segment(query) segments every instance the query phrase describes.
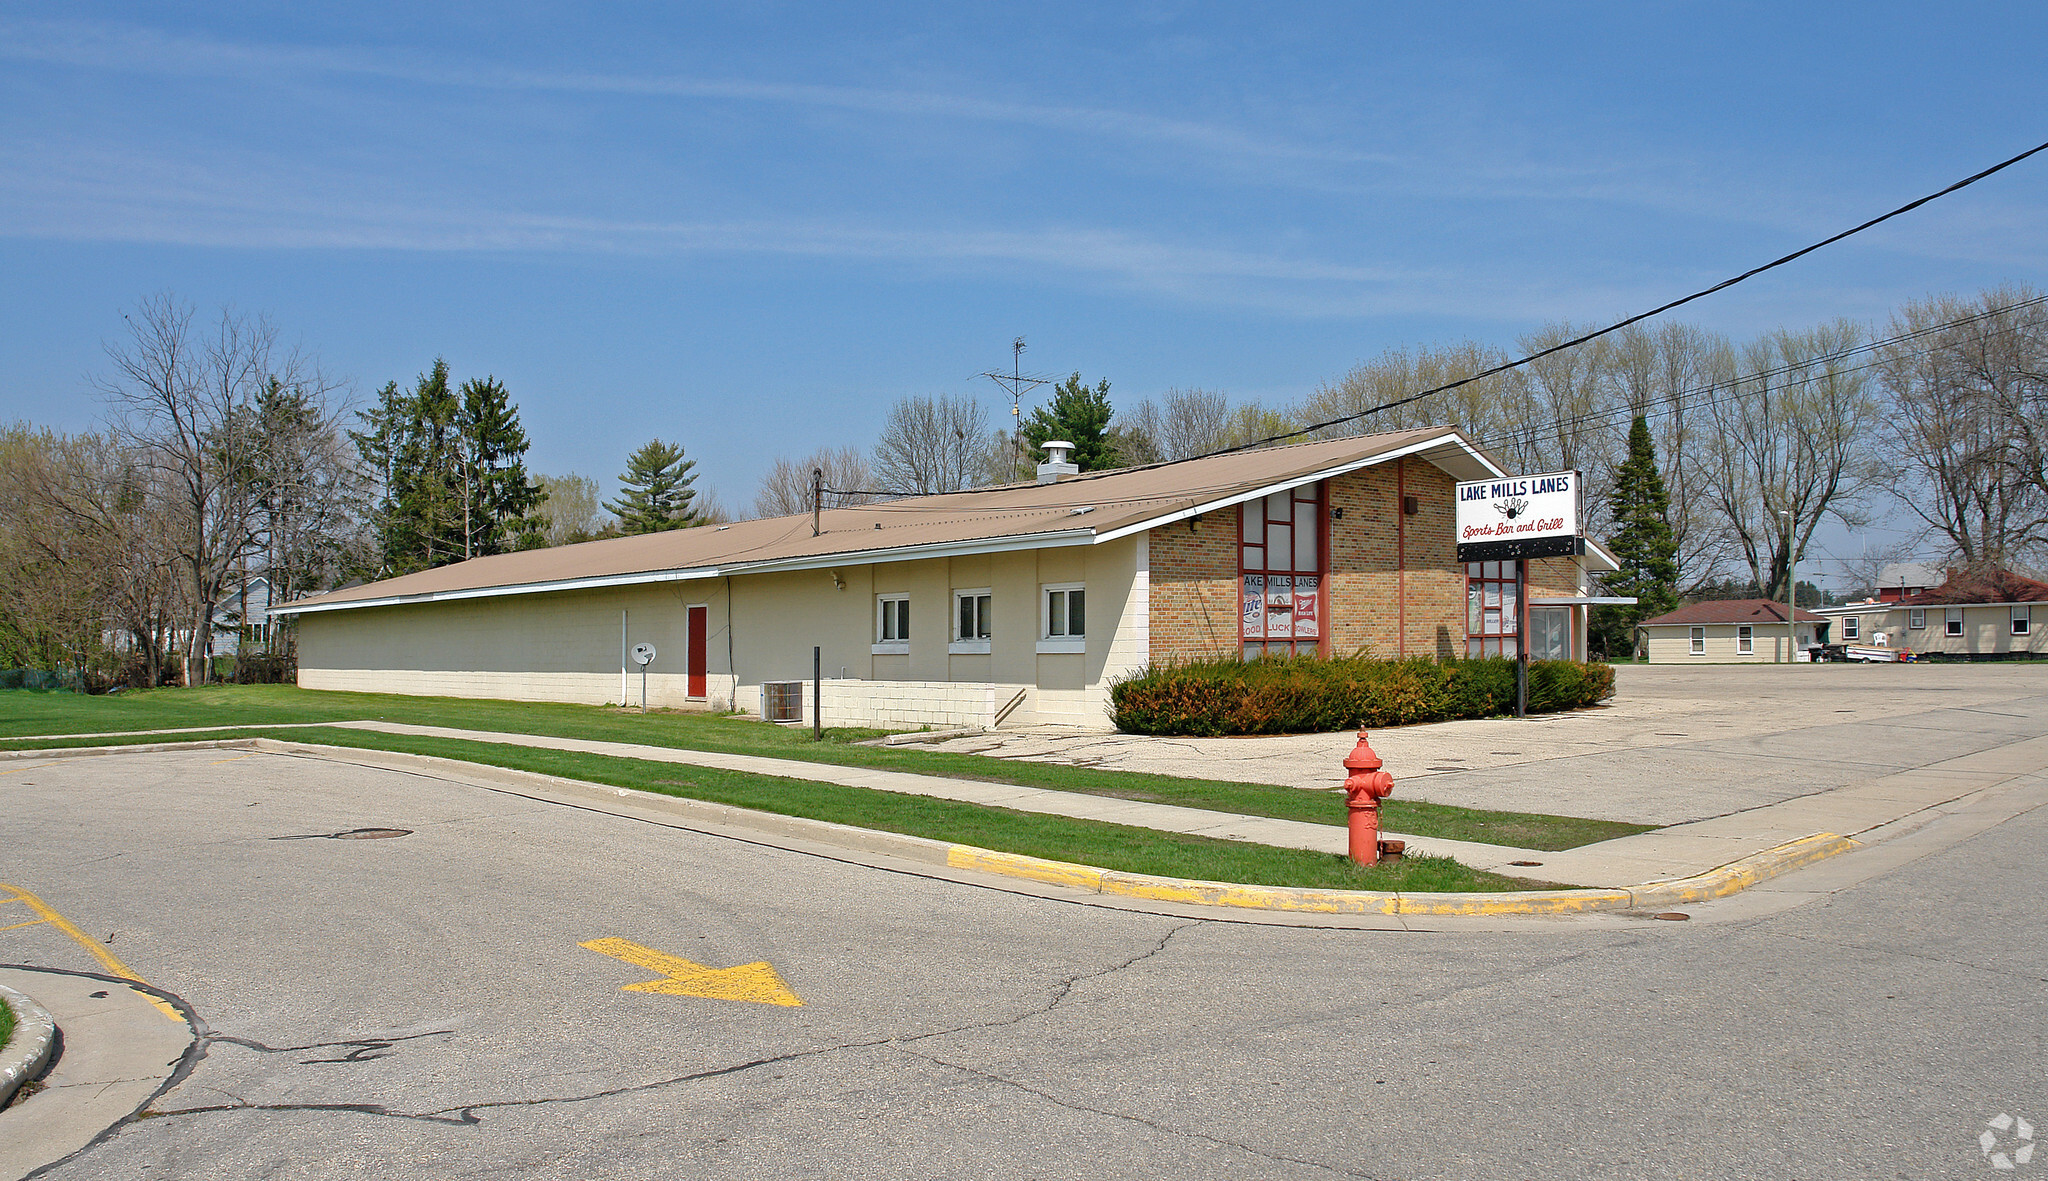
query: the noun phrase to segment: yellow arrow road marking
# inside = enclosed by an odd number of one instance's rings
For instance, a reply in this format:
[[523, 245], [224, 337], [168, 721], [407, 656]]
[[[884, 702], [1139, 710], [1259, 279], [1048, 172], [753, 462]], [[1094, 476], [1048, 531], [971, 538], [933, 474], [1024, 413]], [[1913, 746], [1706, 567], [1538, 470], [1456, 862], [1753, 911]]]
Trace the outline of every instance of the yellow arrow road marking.
[[639, 945], [622, 938], [610, 937], [580, 943], [582, 947], [664, 975], [664, 979], [624, 985], [622, 991], [691, 996], [785, 1006], [802, 1006], [802, 1002], [768, 962], [759, 962], [727, 968], [715, 968]]

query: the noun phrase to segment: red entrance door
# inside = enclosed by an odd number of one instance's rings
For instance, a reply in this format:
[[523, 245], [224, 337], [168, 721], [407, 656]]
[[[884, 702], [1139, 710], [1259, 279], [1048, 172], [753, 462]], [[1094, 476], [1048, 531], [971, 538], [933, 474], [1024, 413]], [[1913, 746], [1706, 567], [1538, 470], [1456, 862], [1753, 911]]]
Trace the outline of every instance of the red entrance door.
[[708, 606], [689, 606], [687, 610], [687, 654], [686, 658], [687, 696], [691, 698], [704, 698], [707, 694], [707, 652]]

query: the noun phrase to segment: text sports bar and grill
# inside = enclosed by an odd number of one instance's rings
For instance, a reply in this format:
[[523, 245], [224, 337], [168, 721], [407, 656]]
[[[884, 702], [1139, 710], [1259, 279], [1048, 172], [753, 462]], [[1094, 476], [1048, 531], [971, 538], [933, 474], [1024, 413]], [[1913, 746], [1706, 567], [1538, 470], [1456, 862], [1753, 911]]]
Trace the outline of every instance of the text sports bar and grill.
[[1456, 559], [1461, 562], [1516, 560], [1556, 556], [1575, 556], [1584, 553], [1581, 502], [1582, 479], [1577, 471], [1572, 471], [1464, 482], [1455, 486]]

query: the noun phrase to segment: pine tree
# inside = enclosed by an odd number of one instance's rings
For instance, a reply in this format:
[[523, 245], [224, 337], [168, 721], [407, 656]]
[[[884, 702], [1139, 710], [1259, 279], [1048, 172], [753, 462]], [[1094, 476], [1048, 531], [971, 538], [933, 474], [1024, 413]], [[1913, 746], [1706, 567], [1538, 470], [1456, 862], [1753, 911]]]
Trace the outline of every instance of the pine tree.
[[1083, 383], [1078, 371], [1055, 388], [1050, 405], [1037, 407], [1022, 425], [1022, 434], [1029, 449], [1038, 450], [1049, 440], [1063, 440], [1076, 445], [1069, 458], [1083, 471], [1096, 471], [1117, 467], [1123, 462], [1116, 439], [1109, 426], [1113, 411], [1108, 398], [1110, 383], [1104, 378], [1092, 389]]
[[359, 415], [367, 430], [350, 433], [368, 474], [383, 491], [372, 515], [382, 576], [393, 576], [441, 566], [473, 557], [544, 545], [545, 518], [536, 514], [545, 494], [526, 474], [523, 463], [528, 441], [504, 386], [493, 378], [466, 381], [459, 391], [451, 386], [447, 363], [439, 357], [408, 394], [391, 382], [379, 393], [377, 405]]
[[619, 476], [622, 492], [620, 499], [605, 506], [618, 516], [623, 533], [640, 534], [687, 527], [698, 523], [690, 508], [695, 493], [689, 486], [696, 477], [690, 473], [695, 461], [685, 459], [683, 447], [654, 439], [636, 451], [629, 459], [628, 470]]
[[1677, 546], [1669, 520], [1669, 500], [1645, 417], [1637, 416], [1630, 430], [1628, 459], [1617, 469], [1609, 504], [1615, 524], [1608, 543], [1621, 569], [1604, 580], [1611, 594], [1637, 597], [1636, 605], [1595, 608], [1591, 626], [1611, 658], [1633, 650], [1635, 627], [1641, 620], [1673, 610], [1677, 604]]
[[505, 386], [492, 377], [466, 380], [461, 389], [459, 456], [465, 493], [463, 521], [464, 557], [474, 557], [544, 546], [547, 520], [536, 512], [547, 497], [539, 483], [528, 478], [523, 461], [529, 444]]

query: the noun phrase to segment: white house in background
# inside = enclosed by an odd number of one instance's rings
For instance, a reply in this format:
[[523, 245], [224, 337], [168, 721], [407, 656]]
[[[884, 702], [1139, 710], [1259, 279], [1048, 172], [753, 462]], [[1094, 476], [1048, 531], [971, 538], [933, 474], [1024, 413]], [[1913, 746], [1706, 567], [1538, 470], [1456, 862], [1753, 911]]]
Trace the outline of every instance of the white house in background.
[[2048, 653], [2048, 585], [2007, 571], [1997, 570], [1981, 574], [1959, 573], [1934, 588], [1890, 602], [1876, 599], [1817, 609], [1829, 625], [1829, 643], [1870, 643], [1881, 633], [1887, 645], [1934, 659], [2004, 659]]
[[1767, 599], [1704, 600], [1643, 621], [1638, 627], [1646, 638], [1649, 662], [1663, 664], [1738, 662], [1801, 662], [1816, 639], [1820, 616], [1801, 608], [1794, 613], [1793, 641], [1789, 646], [1785, 603]]
[[215, 608], [211, 653], [218, 656], [233, 656], [239, 653], [245, 628], [265, 622], [271, 603], [270, 585], [266, 577], [259, 576], [249, 580], [246, 585], [235, 587]]
[[1574, 555], [1528, 559], [1526, 580], [1513, 560], [1465, 564], [1456, 561], [1455, 483], [1510, 474], [1454, 428], [1427, 428], [1082, 475], [1058, 460], [1044, 465], [1036, 482], [486, 557], [273, 607], [297, 618], [299, 684], [311, 688], [600, 703], [637, 701], [641, 680], [627, 650], [652, 643], [646, 690], [653, 705], [758, 710], [777, 720], [809, 719], [814, 658], [822, 670], [823, 721], [832, 725], [991, 725], [1010, 719], [1105, 729], [1110, 684], [1156, 661], [1309, 653], [1447, 657], [1513, 653], [1518, 615], [1525, 606], [1532, 655], [1584, 658], [1591, 572], [1615, 569], [1614, 558], [1586, 537], [1565, 538]]

